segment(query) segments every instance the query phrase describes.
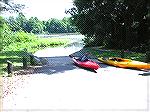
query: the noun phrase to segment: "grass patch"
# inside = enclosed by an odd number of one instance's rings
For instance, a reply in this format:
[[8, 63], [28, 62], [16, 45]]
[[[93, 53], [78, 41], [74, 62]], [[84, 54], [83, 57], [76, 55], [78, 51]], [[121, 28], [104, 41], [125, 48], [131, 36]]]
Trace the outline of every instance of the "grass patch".
[[28, 62], [28, 66], [29, 64], [29, 55], [27, 54], [28, 52], [33, 53], [34, 53], [39, 50], [50, 47], [65, 46], [69, 41], [68, 39], [64, 39], [63, 37], [63, 39], [59, 38], [60, 39], [54, 38], [56, 39], [52, 38], [38, 38], [32, 41], [26, 42], [20, 42], [12, 43], [8, 46], [4, 47], [4, 50], [0, 52], [0, 75], [6, 74], [7, 70], [6, 67], [7, 69], [7, 60], [11, 61], [13, 63], [14, 69], [14, 70], [18, 70], [22, 68], [23, 65], [22, 62], [23, 57], [27, 57], [26, 58]]
[[[97, 57], [121, 57], [121, 51], [119, 50], [109, 50], [101, 49], [97, 47], [98, 48], [89, 48], [88, 47], [87, 52], [93, 53], [91, 54]], [[144, 53], [140, 53], [128, 51], [124, 51], [124, 58], [131, 59], [144, 62], [146, 57], [145, 58], [145, 54]]]
[[33, 41], [25, 42], [21, 42], [13, 43], [8, 46], [4, 48], [4, 51], [20, 51], [25, 49], [29, 52], [32, 52], [33, 53], [37, 51], [38, 50], [43, 49], [47, 47], [51, 47], [62, 46], [66, 45], [69, 41], [68, 39], [59, 39], [45, 38], [38, 38], [37, 40]]

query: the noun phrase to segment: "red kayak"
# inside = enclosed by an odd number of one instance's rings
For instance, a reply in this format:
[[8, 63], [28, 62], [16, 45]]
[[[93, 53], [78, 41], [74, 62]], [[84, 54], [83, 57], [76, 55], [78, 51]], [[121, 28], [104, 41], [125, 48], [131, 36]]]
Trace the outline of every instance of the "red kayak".
[[75, 58], [76, 57], [72, 57], [74, 63], [79, 66], [82, 67], [94, 70], [98, 70], [97, 69], [101, 67], [95, 62], [91, 60], [81, 61], [80, 60]]

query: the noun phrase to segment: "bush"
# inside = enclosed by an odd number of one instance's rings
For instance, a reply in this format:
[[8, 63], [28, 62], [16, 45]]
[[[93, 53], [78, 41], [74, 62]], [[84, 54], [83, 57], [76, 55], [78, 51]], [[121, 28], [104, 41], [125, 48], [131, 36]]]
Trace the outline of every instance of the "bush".
[[15, 34], [15, 42], [19, 42], [23, 43], [28, 42], [33, 42], [37, 41], [37, 37], [33, 34], [29, 33], [31, 34], [27, 33], [26, 33], [22, 31], [18, 32]]
[[146, 56], [146, 62], [150, 62], [150, 40], [149, 40], [147, 49]]
[[0, 52], [3, 48], [3, 37], [4, 25], [4, 20], [0, 15]]
[[146, 62], [150, 62], [150, 51], [147, 51], [146, 54]]

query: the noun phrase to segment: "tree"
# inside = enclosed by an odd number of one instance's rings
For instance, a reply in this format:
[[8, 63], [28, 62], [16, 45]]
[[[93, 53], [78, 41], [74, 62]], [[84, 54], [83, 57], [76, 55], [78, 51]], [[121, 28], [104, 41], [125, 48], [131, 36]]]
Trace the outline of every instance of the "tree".
[[31, 32], [35, 34], [38, 34], [43, 33], [44, 27], [42, 21], [38, 20], [38, 18], [36, 17], [31, 17], [27, 23], [27, 27], [26, 30], [27, 32]]
[[64, 18], [61, 20], [56, 19], [52, 18], [54, 19], [50, 19], [47, 21], [41, 21], [36, 17], [32, 17], [28, 20], [22, 13], [19, 13], [17, 17], [10, 17], [7, 19], [7, 23], [12, 31], [15, 32], [19, 31], [21, 30], [25, 32], [37, 34], [46, 33], [72, 33], [76, 32], [76, 28], [71, 24], [70, 19], [71, 18]]
[[65, 17], [62, 19], [62, 23], [64, 27], [65, 25], [65, 33], [73, 33], [77, 32], [76, 29], [76, 27], [72, 24], [70, 16], [69, 18]]
[[42, 21], [38, 20], [38, 18], [36, 17], [31, 17], [28, 21], [27, 19], [22, 13], [18, 13], [20, 14], [15, 18], [13, 17], [9, 17], [7, 21], [8, 24], [13, 32], [16, 32], [21, 30], [25, 32], [38, 34], [43, 33], [44, 27], [44, 25]]
[[52, 18], [53, 19], [49, 19], [46, 24], [46, 29], [48, 32], [49, 33], [63, 33], [67, 30], [66, 29], [64, 25], [60, 20]]
[[91, 39], [91, 45], [103, 45], [104, 41], [105, 43], [105, 38], [110, 36], [109, 35], [111, 30], [110, 31], [111, 19], [111, 13], [110, 13], [112, 9], [112, 5], [113, 5], [111, 1], [97, 0], [76, 0], [74, 1], [75, 7], [73, 8], [68, 11], [72, 16], [72, 23], [77, 27], [79, 32], [84, 35], [88, 38], [87, 40]]
[[[96, 46], [100, 45], [104, 45], [108, 47], [119, 49], [130, 49], [134, 47], [137, 47], [146, 42], [149, 38], [147, 35], [147, 25], [146, 27], [147, 21], [147, 16], [146, 18], [147, 13], [147, 9], [146, 5], [148, 0], [74, 0], [74, 7], [67, 11], [69, 13], [72, 15], [72, 22], [78, 29], [80, 33], [84, 34], [87, 38], [86, 40], [90, 40], [91, 42], [90, 46], [91, 45], [96, 45]], [[143, 27], [143, 30], [139, 30], [142, 29]]]
[[25, 32], [26, 28], [27, 20], [25, 16], [21, 13], [20, 12], [16, 18], [12, 17], [9, 17], [7, 21], [8, 25], [10, 26], [11, 30], [15, 32], [20, 30], [24, 30]]
[[10, 0], [0, 0], [0, 12], [4, 11], [8, 11], [19, 12], [26, 6], [22, 4], [16, 4]]

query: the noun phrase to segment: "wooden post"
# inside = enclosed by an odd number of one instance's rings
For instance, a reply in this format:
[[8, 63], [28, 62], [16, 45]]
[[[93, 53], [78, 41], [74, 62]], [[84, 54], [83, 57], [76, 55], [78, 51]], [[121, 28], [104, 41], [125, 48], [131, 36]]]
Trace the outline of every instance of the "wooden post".
[[26, 69], [27, 67], [27, 58], [23, 57], [23, 69]]
[[12, 62], [11, 62], [7, 60], [7, 70], [8, 74], [12, 74], [13, 72], [13, 67]]

